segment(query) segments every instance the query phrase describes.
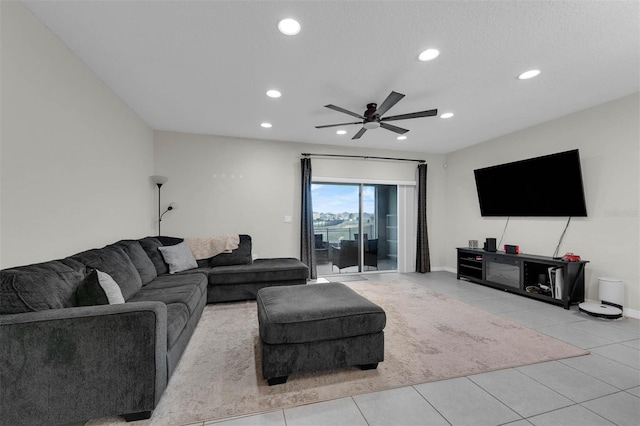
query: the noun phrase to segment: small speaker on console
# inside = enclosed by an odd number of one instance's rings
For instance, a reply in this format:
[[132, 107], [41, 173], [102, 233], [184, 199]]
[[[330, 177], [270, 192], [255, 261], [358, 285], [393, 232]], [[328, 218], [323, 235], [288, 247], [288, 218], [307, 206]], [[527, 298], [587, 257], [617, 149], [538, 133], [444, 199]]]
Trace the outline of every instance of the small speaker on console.
[[496, 244], [496, 238], [486, 238], [486, 240], [484, 244], [484, 250], [487, 251], [491, 252], [495, 252], [497, 251]]
[[504, 245], [504, 250], [506, 253], [513, 254], [518, 254], [519, 252], [519, 246], [517, 245]]

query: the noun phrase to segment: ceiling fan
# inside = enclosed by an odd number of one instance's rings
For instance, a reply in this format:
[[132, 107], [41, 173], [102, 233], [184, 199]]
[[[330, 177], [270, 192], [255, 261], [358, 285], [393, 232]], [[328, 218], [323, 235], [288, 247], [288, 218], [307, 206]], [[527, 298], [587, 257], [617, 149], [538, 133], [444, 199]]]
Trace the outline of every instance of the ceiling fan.
[[361, 119], [361, 121], [355, 122], [316, 126], [316, 128], [322, 128], [358, 124], [363, 126], [351, 139], [358, 139], [368, 130], [374, 129], [381, 127], [399, 134], [403, 134], [410, 131], [387, 123], [387, 121], [392, 121], [433, 116], [437, 116], [437, 109], [429, 110], [386, 117], [382, 117], [386, 112], [406, 95], [392, 91], [379, 107], [374, 103], [367, 104], [367, 110], [361, 115], [331, 104], [324, 106], [326, 107]]

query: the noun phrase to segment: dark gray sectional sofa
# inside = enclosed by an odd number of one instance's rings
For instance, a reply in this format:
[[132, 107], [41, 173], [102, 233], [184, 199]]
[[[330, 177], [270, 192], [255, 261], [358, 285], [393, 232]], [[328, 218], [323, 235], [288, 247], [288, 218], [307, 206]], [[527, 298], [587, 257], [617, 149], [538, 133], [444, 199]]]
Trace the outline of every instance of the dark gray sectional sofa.
[[[251, 260], [251, 238], [242, 234], [239, 248], [233, 252], [197, 262], [197, 268], [170, 275], [158, 248], [179, 243], [181, 239], [162, 237], [149, 237], [138, 240], [123, 240], [100, 249], [90, 250], [62, 259], [0, 271], [0, 416], [1, 423], [15, 425], [62, 424], [105, 416], [122, 415], [129, 420], [148, 418], [157, 404], [189, 341], [207, 303], [253, 299], [260, 288], [275, 285], [306, 284], [309, 269], [295, 258]], [[114, 304], [92, 304], [91, 280], [96, 280], [96, 269], [111, 276], [119, 288], [126, 303]]]

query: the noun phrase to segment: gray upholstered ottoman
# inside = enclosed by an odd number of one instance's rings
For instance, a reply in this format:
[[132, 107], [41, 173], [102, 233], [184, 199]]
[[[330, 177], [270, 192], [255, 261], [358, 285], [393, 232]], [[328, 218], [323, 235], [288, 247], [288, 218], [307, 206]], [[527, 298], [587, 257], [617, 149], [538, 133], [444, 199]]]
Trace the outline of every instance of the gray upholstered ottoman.
[[384, 337], [383, 332], [386, 322], [386, 316], [383, 309], [341, 283], [330, 283], [299, 286], [282, 286], [263, 288], [258, 291], [257, 304], [263, 377], [268, 380], [269, 385], [285, 383], [289, 374], [315, 371], [352, 366], [358, 366], [363, 369], [374, 369], [384, 358]]

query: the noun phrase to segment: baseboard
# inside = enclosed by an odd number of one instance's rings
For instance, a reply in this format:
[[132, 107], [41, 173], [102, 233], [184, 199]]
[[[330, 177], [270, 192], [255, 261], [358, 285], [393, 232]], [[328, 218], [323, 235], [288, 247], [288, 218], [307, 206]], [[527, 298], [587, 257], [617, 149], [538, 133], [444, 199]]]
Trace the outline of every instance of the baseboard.
[[623, 315], [626, 317], [637, 319], [640, 319], [640, 311], [638, 310], [633, 309], [623, 308]]
[[455, 268], [444, 266], [438, 266], [436, 267], [432, 267], [431, 270], [432, 272], [443, 271], [449, 272], [455, 274], [457, 274], [457, 270]]

